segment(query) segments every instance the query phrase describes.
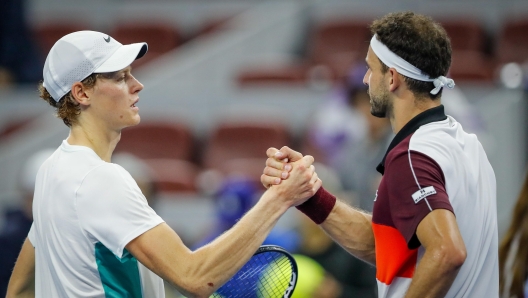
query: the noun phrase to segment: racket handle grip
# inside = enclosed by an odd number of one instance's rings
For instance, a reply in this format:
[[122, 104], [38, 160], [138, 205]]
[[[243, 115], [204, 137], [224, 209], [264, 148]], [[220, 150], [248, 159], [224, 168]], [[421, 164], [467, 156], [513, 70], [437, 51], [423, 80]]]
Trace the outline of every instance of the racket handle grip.
[[336, 197], [327, 191], [321, 186], [314, 196], [313, 196], [301, 205], [296, 206], [296, 208], [309, 217], [313, 221], [317, 224], [323, 223], [331, 212], [333, 208], [336, 203]]

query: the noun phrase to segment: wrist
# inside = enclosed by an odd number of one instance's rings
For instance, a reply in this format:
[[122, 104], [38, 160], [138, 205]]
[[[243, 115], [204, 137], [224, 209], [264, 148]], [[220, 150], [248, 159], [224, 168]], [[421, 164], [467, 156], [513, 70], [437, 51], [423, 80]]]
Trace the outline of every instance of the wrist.
[[311, 219], [317, 224], [320, 224], [324, 222], [331, 212], [335, 205], [337, 200], [336, 197], [327, 191], [321, 186], [315, 195], [302, 204], [295, 207], [306, 215]]
[[269, 206], [265, 208], [271, 208], [268, 210], [274, 210], [274, 212], [277, 212], [281, 214], [285, 213], [290, 207], [291, 206], [287, 204], [287, 202], [279, 199], [281, 194], [276, 188], [272, 186], [267, 190], [264, 192], [259, 201], [260, 202], [267, 206]]

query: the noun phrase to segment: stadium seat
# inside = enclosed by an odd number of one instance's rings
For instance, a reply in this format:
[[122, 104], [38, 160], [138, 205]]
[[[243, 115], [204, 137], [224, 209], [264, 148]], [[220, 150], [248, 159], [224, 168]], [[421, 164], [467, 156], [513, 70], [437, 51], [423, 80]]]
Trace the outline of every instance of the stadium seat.
[[359, 20], [342, 19], [323, 21], [315, 25], [314, 29], [309, 32], [306, 55], [300, 63], [291, 65], [283, 65], [274, 67], [264, 66], [260, 68], [250, 68], [242, 69], [237, 78], [239, 84], [241, 87], [248, 85], [278, 83], [285, 83], [297, 85], [311, 83], [322, 80], [332, 83], [337, 82], [345, 78], [351, 66], [360, 59], [363, 60], [368, 49], [368, 42], [370, 38], [370, 32], [368, 28], [368, 22]]
[[449, 72], [449, 76], [457, 82], [463, 81], [466, 82], [492, 82], [494, 78], [494, 73], [495, 63], [494, 59], [480, 52], [474, 51], [454, 51], [452, 55], [452, 63]]
[[303, 64], [295, 65], [285, 65], [277, 67], [248, 67], [239, 72], [237, 79], [239, 85], [243, 86], [254, 85], [252, 84], [286, 83], [292, 85], [304, 85], [306, 82], [308, 71], [308, 66]]
[[225, 176], [233, 176], [244, 177], [250, 179], [254, 181], [259, 182], [265, 166], [266, 159], [264, 154], [264, 157], [244, 158], [236, 158], [230, 159], [226, 161], [222, 164], [218, 170]]
[[56, 41], [68, 34], [76, 31], [87, 30], [94, 30], [87, 26], [74, 22], [70, 23], [62, 22], [61, 23], [57, 22], [58, 23], [50, 23], [39, 25], [31, 29], [33, 37], [38, 45], [43, 57], [45, 58]]
[[133, 127], [125, 128], [122, 132], [121, 139], [116, 148], [116, 152], [124, 151], [132, 154], [142, 159], [147, 159], [164, 158], [190, 161], [193, 157], [194, 140], [190, 130], [186, 125], [180, 123], [162, 122], [145, 122]]
[[147, 55], [141, 59], [138, 59], [134, 64], [135, 68], [143, 65], [165, 53], [166, 53], [180, 46], [183, 41], [179, 31], [175, 27], [170, 24], [154, 22], [136, 22], [132, 23], [121, 23], [114, 26], [110, 34], [114, 38], [124, 44], [139, 42], [148, 42], [149, 50]]
[[310, 37], [310, 42], [308, 47], [309, 59], [314, 63], [333, 64], [335, 60], [344, 60], [344, 57], [351, 56], [360, 56], [365, 57], [368, 49], [368, 45], [371, 35], [368, 26], [368, 22], [348, 19], [339, 19], [320, 22], [322, 23], [317, 24]]
[[367, 21], [347, 18], [348, 19], [333, 19], [319, 22], [312, 31], [311, 36], [309, 36], [308, 53], [308, 59], [313, 66], [312, 70], [319, 69], [322, 65], [330, 71], [328, 79], [335, 82], [342, 81], [346, 76], [351, 66], [359, 60], [363, 60], [366, 55], [368, 48], [368, 44], [371, 36]]
[[203, 166], [207, 168], [222, 169], [227, 161], [240, 158], [260, 158], [263, 166], [266, 158], [266, 150], [270, 147], [275, 147], [279, 148], [290, 143], [290, 136], [286, 126], [281, 124], [274, 123], [230, 122], [219, 125], [211, 135], [204, 154]]
[[441, 24], [446, 31], [451, 41], [452, 51], [467, 51], [486, 52], [486, 41], [487, 39], [485, 30], [478, 21], [469, 19], [452, 19], [440, 21]]
[[164, 193], [187, 192], [196, 192], [197, 190], [196, 179], [199, 173], [199, 167], [189, 161], [164, 158], [159, 158], [155, 159], [146, 159], [145, 161], [152, 170], [154, 178], [154, 182], [159, 192]]
[[498, 59], [500, 63], [517, 62], [522, 63], [528, 60], [528, 40], [527, 36], [528, 28], [528, 18], [523, 18], [525, 19], [514, 20], [506, 22], [499, 34], [498, 38], [498, 42], [496, 50]]

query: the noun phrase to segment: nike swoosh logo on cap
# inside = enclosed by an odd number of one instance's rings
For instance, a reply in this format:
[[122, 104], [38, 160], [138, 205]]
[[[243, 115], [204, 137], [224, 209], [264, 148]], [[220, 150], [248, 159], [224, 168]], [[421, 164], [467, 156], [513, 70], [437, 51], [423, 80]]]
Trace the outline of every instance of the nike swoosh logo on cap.
[[103, 38], [108, 44], [110, 41], [110, 36], [107, 36], [107, 38]]

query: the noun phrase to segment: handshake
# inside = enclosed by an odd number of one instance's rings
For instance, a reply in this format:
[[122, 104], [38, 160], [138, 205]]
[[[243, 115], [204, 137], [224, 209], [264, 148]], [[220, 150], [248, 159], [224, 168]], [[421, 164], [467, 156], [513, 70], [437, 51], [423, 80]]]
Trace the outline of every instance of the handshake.
[[261, 179], [261, 183], [268, 189], [275, 192], [277, 197], [284, 199], [289, 203], [289, 207], [294, 206], [298, 206], [316, 194], [316, 193], [322, 185], [322, 182], [315, 171], [314, 162], [314, 158], [309, 155], [304, 156], [300, 153], [295, 151], [285, 145], [279, 150], [275, 148], [269, 148], [266, 153], [268, 157]]

